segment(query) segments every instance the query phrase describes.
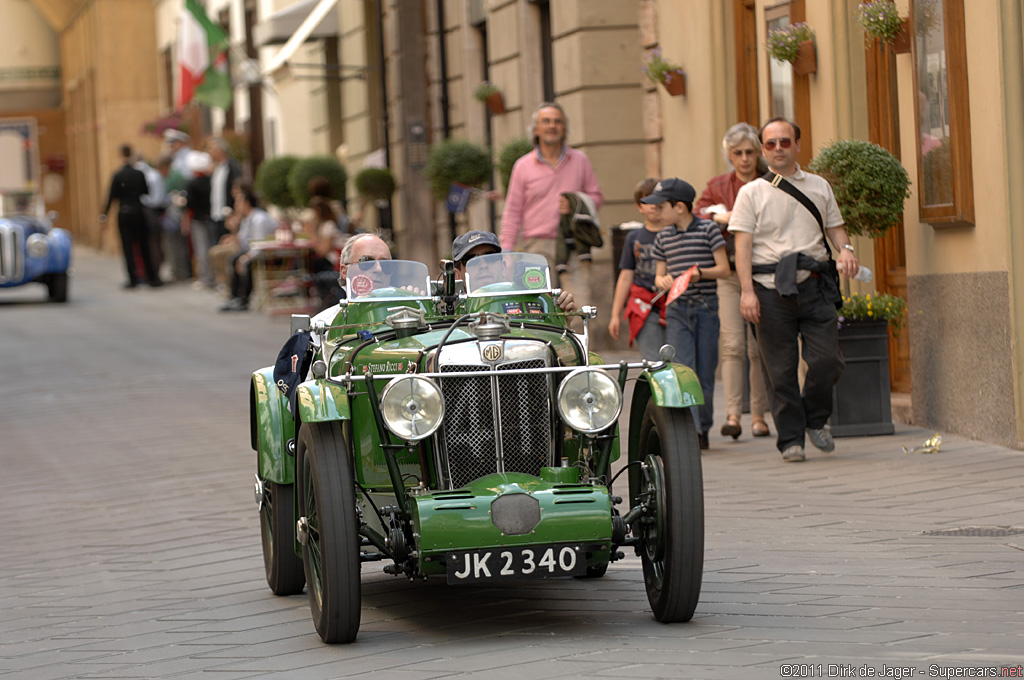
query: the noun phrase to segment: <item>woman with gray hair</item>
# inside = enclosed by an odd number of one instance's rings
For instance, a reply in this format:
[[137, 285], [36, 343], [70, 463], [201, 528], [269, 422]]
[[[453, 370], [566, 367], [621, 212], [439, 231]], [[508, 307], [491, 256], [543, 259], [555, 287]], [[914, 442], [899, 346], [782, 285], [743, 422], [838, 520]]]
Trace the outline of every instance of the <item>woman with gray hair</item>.
[[760, 153], [759, 130], [748, 123], [738, 123], [728, 129], [722, 143], [725, 161], [733, 170], [711, 179], [695, 205], [694, 216], [711, 219], [720, 227], [727, 244], [727, 254], [732, 271], [728, 277], [718, 279], [718, 287], [722, 375], [726, 395], [727, 419], [721, 430], [722, 435], [738, 438], [742, 432], [741, 420], [744, 380], [744, 358], [749, 357], [750, 407], [753, 436], [768, 436], [770, 432], [764, 417], [768, 404], [758, 349], [747, 324], [740, 313], [740, 285], [735, 270], [735, 254], [734, 237], [727, 229], [735, 200], [740, 187], [767, 172], [767, 165]]

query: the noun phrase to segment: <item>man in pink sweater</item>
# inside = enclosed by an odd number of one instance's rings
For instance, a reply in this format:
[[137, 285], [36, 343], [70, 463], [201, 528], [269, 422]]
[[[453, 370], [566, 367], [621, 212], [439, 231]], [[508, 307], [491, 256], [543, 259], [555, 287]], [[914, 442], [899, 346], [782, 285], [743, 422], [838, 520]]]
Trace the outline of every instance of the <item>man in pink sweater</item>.
[[566, 192], [584, 192], [590, 196], [596, 209], [601, 207], [604, 197], [587, 156], [582, 152], [565, 145], [568, 129], [567, 118], [561, 105], [545, 102], [532, 114], [531, 127], [535, 149], [517, 160], [512, 171], [502, 219], [500, 242], [503, 250], [512, 251], [516, 250], [544, 255], [548, 259], [551, 272], [555, 271], [555, 253], [561, 215], [569, 213], [569, 201], [561, 195]]

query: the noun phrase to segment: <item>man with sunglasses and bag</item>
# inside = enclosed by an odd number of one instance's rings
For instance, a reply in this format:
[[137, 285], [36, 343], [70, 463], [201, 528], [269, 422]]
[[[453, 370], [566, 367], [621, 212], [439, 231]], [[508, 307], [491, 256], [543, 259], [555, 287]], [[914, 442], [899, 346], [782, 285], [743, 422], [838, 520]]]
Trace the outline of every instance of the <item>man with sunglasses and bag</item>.
[[[795, 159], [800, 151], [800, 128], [785, 118], [772, 118], [759, 131], [762, 150], [770, 169], [764, 176], [746, 184], [738, 192], [728, 230], [735, 235], [737, 274], [741, 285], [741, 315], [754, 326], [777, 433], [777, 446], [784, 462], [804, 462], [805, 434], [816, 448], [826, 452], [834, 451], [834, 441], [825, 424], [832, 412], [832, 391], [845, 366], [838, 347], [836, 310], [842, 301], [835, 275], [836, 262], [843, 277], [854, 277], [860, 267], [830, 186], [822, 177], [802, 171]], [[802, 394], [797, 377], [801, 348], [808, 368]], [[824, 236], [838, 252], [835, 262]]]

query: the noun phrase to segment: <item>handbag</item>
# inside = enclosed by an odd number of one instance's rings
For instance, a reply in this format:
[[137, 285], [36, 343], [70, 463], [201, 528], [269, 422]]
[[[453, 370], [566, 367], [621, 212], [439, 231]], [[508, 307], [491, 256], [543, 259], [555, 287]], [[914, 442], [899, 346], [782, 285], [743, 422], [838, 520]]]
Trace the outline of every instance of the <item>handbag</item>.
[[773, 186], [780, 189], [794, 198], [799, 202], [815, 217], [823, 236], [823, 242], [828, 258], [828, 277], [826, 281], [826, 299], [832, 302], [838, 311], [843, 305], [838, 268], [832, 256], [831, 249], [828, 244], [827, 236], [820, 211], [806, 195], [780, 175], [769, 169], [762, 177]]

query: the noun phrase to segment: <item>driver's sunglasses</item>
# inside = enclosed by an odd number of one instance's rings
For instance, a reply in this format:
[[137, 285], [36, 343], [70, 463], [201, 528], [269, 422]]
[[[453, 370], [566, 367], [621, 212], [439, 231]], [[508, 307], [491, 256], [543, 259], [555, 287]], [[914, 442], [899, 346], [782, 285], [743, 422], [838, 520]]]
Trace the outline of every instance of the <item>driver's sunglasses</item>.
[[762, 144], [767, 151], [773, 151], [777, 146], [782, 149], [788, 149], [792, 144], [793, 139], [786, 137], [781, 138], [767, 140]]
[[362, 264], [362, 263], [371, 262], [378, 261], [376, 262], [390, 260], [390, 258], [378, 258], [371, 256], [367, 255], [359, 258], [355, 263]]
[[477, 253], [466, 257], [459, 261], [464, 268], [469, 261], [477, 257], [484, 255], [488, 255], [495, 254], [501, 252], [500, 250], [496, 250], [491, 252], [483, 253]]

